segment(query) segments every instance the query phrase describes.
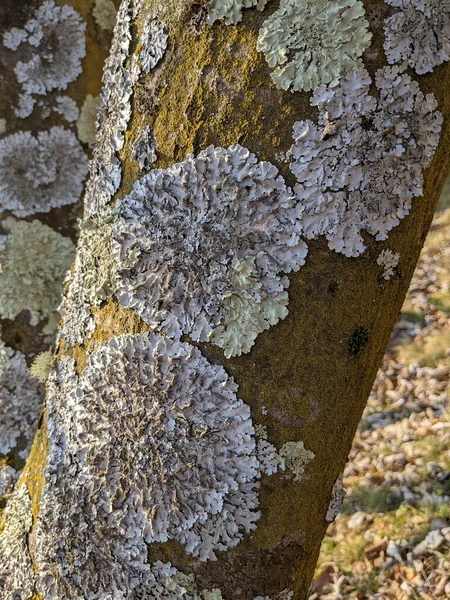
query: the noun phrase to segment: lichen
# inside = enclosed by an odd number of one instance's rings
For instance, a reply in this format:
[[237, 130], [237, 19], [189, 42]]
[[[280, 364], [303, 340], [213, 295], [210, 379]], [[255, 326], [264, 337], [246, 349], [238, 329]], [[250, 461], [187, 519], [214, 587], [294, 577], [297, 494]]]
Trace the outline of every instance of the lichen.
[[31, 377], [26, 364], [25, 356], [20, 352], [4, 346], [8, 359], [8, 365], [3, 371], [0, 377], [0, 457], [13, 453], [23, 459], [27, 458], [30, 450], [36, 428], [39, 415], [43, 402], [44, 390], [42, 385]]
[[[85, 208], [87, 215], [97, 215], [108, 205], [119, 188], [122, 178], [122, 171], [119, 153], [124, 147], [125, 135], [132, 112], [133, 87], [138, 80], [144, 64], [150, 69], [150, 64], [155, 66], [162, 57], [167, 43], [167, 35], [156, 20], [150, 22], [154, 25], [144, 26], [141, 39], [141, 50], [139, 56], [134, 55], [129, 59], [130, 44], [132, 39], [132, 21], [136, 14], [136, 7], [132, 7], [130, 0], [126, 0], [121, 3], [116, 22], [110, 54], [105, 63], [102, 92], [98, 110], [96, 143], [93, 150], [93, 159], [90, 166], [90, 174], [85, 197]], [[157, 49], [150, 47], [154, 41], [151, 34], [157, 32]]]
[[325, 518], [327, 522], [333, 522], [340, 513], [342, 509], [342, 505], [345, 495], [345, 490], [343, 486], [343, 474], [341, 473], [337, 478], [334, 484], [332, 489], [331, 498]]
[[420, 75], [427, 73], [450, 58], [450, 5], [440, 0], [385, 0], [389, 5], [403, 9], [385, 20], [385, 40], [384, 47], [389, 64], [399, 63], [404, 61]]
[[210, 0], [207, 6], [208, 8], [208, 23], [212, 25], [215, 21], [223, 19], [226, 24], [231, 25], [236, 25], [242, 18], [242, 14], [243, 8], [248, 8], [255, 7], [260, 11], [264, 10], [268, 0]]
[[31, 376], [39, 380], [40, 382], [45, 383], [54, 365], [55, 357], [52, 349], [50, 349], [37, 355], [33, 361], [30, 367], [30, 372]]
[[82, 73], [81, 63], [86, 53], [85, 30], [86, 25], [76, 11], [69, 5], [58, 6], [51, 0], [46, 0], [35, 12], [33, 18], [26, 23], [24, 29], [13, 28], [3, 36], [3, 45], [18, 54], [18, 60], [14, 69], [17, 80], [22, 86], [23, 91], [27, 96], [38, 95], [44, 95], [56, 89], [63, 90]]
[[133, 150], [132, 159], [138, 163], [141, 169], [149, 170], [154, 162], [157, 160], [157, 156], [155, 147], [155, 143], [151, 129], [148, 127], [143, 127], [133, 146]]
[[153, 70], [163, 57], [166, 51], [168, 42], [168, 34], [164, 25], [158, 21], [154, 20], [150, 20], [144, 24], [140, 35], [139, 42], [141, 49], [139, 56], [142, 70], [147, 73]]
[[55, 104], [53, 110], [62, 116], [66, 120], [70, 123], [77, 121], [79, 117], [79, 110], [75, 100], [74, 100], [68, 96], [57, 96], [55, 100]]
[[396, 253], [389, 249], [386, 249], [381, 251], [377, 259], [377, 264], [383, 267], [383, 271], [382, 275], [385, 280], [389, 280], [394, 276], [396, 267], [398, 266], [400, 255], [399, 253]]
[[[249, 350], [258, 334], [286, 316], [288, 299], [286, 291], [290, 281], [282, 273], [297, 271], [304, 262], [307, 251], [306, 245], [300, 238], [300, 212], [293, 197], [275, 167], [267, 162], [259, 162], [254, 155], [240, 145], [226, 149], [211, 147], [165, 170], [154, 169], [136, 183], [131, 194], [121, 200], [121, 213], [114, 232], [113, 250], [120, 268], [117, 296], [123, 306], [134, 308], [141, 317], [153, 327], [160, 328], [166, 335], [179, 339], [182, 334], [189, 334], [193, 340], [210, 340], [224, 348], [226, 356], [238, 355]], [[165, 250], [162, 260], [161, 247]]]
[[82, 596], [120, 591], [124, 594], [145, 580], [147, 543], [174, 539], [185, 545], [187, 551], [202, 560], [214, 560], [216, 551], [234, 547], [259, 519], [257, 493], [259, 469], [249, 408], [236, 396], [237, 386], [221, 367], [210, 364], [195, 347], [152, 334], [119, 336], [106, 343], [90, 355], [87, 366], [79, 378], [75, 375], [74, 360], [66, 358], [59, 362], [49, 381], [48, 403], [50, 451], [37, 529], [37, 560], [41, 577], [40, 589], [53, 599], [56, 589], [60, 597], [70, 589]]
[[315, 456], [313, 452], [306, 449], [302, 441], [295, 442], [291, 441], [284, 444], [278, 452], [279, 460], [279, 465], [282, 470], [289, 469], [293, 475], [294, 481], [300, 481], [303, 475], [306, 466]]
[[41, 131], [34, 135], [29, 131], [21, 131], [0, 139], [0, 210], [8, 210], [18, 217], [24, 217], [39, 212], [49, 212], [52, 208], [63, 206], [77, 202], [80, 198], [88, 168], [87, 157], [73, 132], [56, 126], [46, 131]]
[[30, 313], [30, 323], [35, 326], [44, 319], [52, 317], [61, 300], [64, 277], [72, 262], [76, 250], [72, 241], [36, 220], [31, 222], [17, 221], [10, 217], [2, 223], [8, 234], [0, 237], [0, 314], [3, 318], [14, 319], [23, 309]]
[[4, 514], [6, 521], [3, 531], [0, 535], [0, 592], [3, 600], [28, 600], [32, 597], [34, 590], [34, 574], [28, 546], [28, 538], [33, 522], [31, 501], [26, 486], [21, 486], [10, 498]]
[[111, 239], [116, 217], [115, 211], [103, 209], [101, 218], [92, 217], [84, 219], [80, 224], [80, 232], [74, 266], [72, 270], [68, 275], [68, 285], [61, 311], [63, 324], [59, 334], [69, 347], [83, 342], [83, 339], [93, 331], [94, 325], [90, 308], [101, 304], [107, 296], [114, 289], [116, 277], [116, 266], [112, 256]]
[[112, 30], [116, 22], [117, 10], [112, 0], [96, 0], [93, 8], [92, 13], [97, 24], [100, 29], [107, 30]]
[[305, 237], [312, 239], [324, 234], [330, 248], [349, 257], [361, 254], [366, 247], [361, 233], [364, 229], [378, 240], [386, 239], [388, 232], [410, 212], [412, 199], [423, 194], [423, 171], [430, 163], [438, 143], [443, 116], [437, 111], [437, 102], [432, 94], [424, 95], [419, 89], [418, 84], [396, 67], [386, 67], [376, 73], [375, 81], [378, 97], [370, 93], [371, 78], [365, 70], [358, 70], [344, 77], [335, 88], [320, 86], [314, 93], [311, 104], [319, 108], [319, 126], [309, 120], [297, 122], [294, 127], [295, 143], [291, 150], [293, 158], [291, 169], [299, 182], [294, 189], [305, 209], [302, 220]]
[[272, 75], [273, 82], [282, 89], [304, 90], [309, 91], [322, 84], [336, 85], [341, 76], [363, 66], [361, 57], [365, 49], [370, 45], [371, 37], [368, 27], [363, 4], [358, 0], [338, 0], [334, 2], [327, 0], [281, 0], [279, 9], [270, 15], [263, 25], [258, 36], [257, 49], [264, 53], [269, 67], [276, 68]]

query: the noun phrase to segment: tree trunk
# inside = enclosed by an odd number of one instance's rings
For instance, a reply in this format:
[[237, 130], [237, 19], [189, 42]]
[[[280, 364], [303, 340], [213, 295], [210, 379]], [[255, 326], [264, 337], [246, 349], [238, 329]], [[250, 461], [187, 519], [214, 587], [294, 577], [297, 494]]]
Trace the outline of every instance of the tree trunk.
[[[290, 1], [258, 3], [233, 24], [241, 3], [234, 1], [235, 14], [216, 3], [148, 0], [122, 3], [105, 76], [98, 135], [85, 202], [85, 216], [75, 264], [67, 292], [57, 365], [48, 387], [47, 408], [17, 492], [4, 516], [3, 556], [15, 543], [14, 576], [4, 570], [5, 598], [20, 588], [25, 598], [189, 598], [237, 600], [307, 598], [322, 538], [341, 501], [340, 479], [358, 422], [413, 272], [449, 168], [448, 134], [450, 68], [443, 49], [420, 46], [418, 55], [396, 52], [396, 19], [406, 19], [400, 35], [408, 37], [408, 27], [434, 30], [438, 46], [443, 44], [438, 25], [448, 19], [448, 8], [432, 8], [425, 14], [369, 0], [347, 12], [337, 3], [318, 3], [308, 23], [308, 2], [300, 18]], [[312, 75], [295, 52], [309, 38], [310, 62], [317, 61]], [[383, 43], [391, 62], [399, 58], [409, 63], [407, 72], [387, 66]], [[274, 70], [281, 51], [291, 62]], [[351, 51], [344, 38], [350, 27]], [[365, 18], [373, 35], [369, 44]]]
[[[89, 149], [95, 133], [96, 99], [100, 94], [103, 63], [109, 49], [116, 10], [112, 0], [97, 0], [57, 4], [50, 2], [5, 0], [0, 7], [0, 172], [1, 185], [0, 198], [1, 269], [0, 276], [0, 438], [0, 505], [2, 509], [28, 456], [44, 401], [44, 379], [51, 365], [59, 319], [58, 307], [61, 302], [65, 276], [74, 259], [78, 220], [82, 215], [82, 192], [87, 173]], [[43, 26], [43, 37], [31, 44], [26, 33]], [[27, 370], [34, 362], [33, 378]]]

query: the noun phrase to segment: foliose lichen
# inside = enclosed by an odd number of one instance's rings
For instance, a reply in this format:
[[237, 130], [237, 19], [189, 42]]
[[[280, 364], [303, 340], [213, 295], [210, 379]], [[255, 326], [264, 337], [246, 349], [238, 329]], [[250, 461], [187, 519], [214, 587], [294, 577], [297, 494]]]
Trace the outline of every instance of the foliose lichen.
[[341, 473], [337, 478], [333, 486], [332, 490], [330, 503], [325, 517], [327, 522], [331, 522], [335, 520], [337, 516], [341, 513], [342, 508], [342, 504], [345, 496], [345, 490], [343, 486], [343, 474]]
[[139, 41], [141, 48], [139, 55], [142, 70], [147, 73], [153, 70], [163, 57], [166, 51], [168, 42], [168, 34], [163, 23], [155, 20], [151, 20], [144, 23], [140, 36]]
[[418, 84], [396, 67], [387, 67], [376, 72], [375, 83], [378, 96], [370, 94], [371, 78], [365, 70], [358, 70], [342, 78], [337, 87], [321, 86], [315, 90], [310, 104], [319, 108], [319, 126], [309, 120], [295, 123], [291, 169], [298, 181], [294, 190], [305, 208], [302, 218], [304, 234], [309, 240], [321, 235], [326, 236], [330, 248], [349, 257], [360, 255], [366, 247], [361, 232], [366, 231], [379, 240], [386, 239], [388, 233], [410, 211], [412, 199], [423, 194], [423, 171], [430, 163], [438, 143], [442, 120], [434, 95], [420, 92]]
[[283, 444], [278, 454], [279, 465], [282, 470], [289, 469], [293, 476], [294, 481], [300, 481], [303, 475], [306, 466], [316, 455], [311, 451], [306, 449], [302, 441], [295, 442], [291, 441]]
[[35, 12], [33, 18], [26, 23], [23, 29], [13, 28], [3, 36], [3, 45], [9, 49], [17, 53], [18, 60], [14, 69], [17, 80], [21, 85], [24, 94], [29, 97], [35, 95], [44, 95], [56, 89], [65, 90], [82, 72], [82, 60], [86, 53], [85, 31], [86, 25], [78, 13], [70, 6], [66, 4], [59, 6], [51, 0], [46, 0]]
[[398, 266], [400, 255], [399, 253], [396, 253], [389, 249], [386, 249], [381, 251], [377, 259], [377, 264], [383, 267], [383, 271], [382, 275], [385, 280], [389, 280], [394, 276], [396, 267]]
[[63, 236], [47, 226], [36, 220], [30, 222], [18, 221], [10, 217], [1, 223], [8, 235], [0, 236], [0, 314], [2, 318], [13, 319], [22, 311], [27, 310], [30, 314], [30, 323], [35, 326], [44, 319], [52, 317], [60, 304], [64, 279], [67, 271], [70, 267], [75, 253], [75, 247], [71, 240]]
[[87, 94], [80, 111], [76, 125], [78, 137], [82, 142], [88, 144], [91, 148], [95, 142], [96, 134], [96, 126], [95, 128], [98, 107], [100, 100], [99, 96], [94, 97], [90, 94]]
[[[141, 50], [139, 56], [134, 55], [129, 61], [129, 51], [132, 38], [132, 22], [137, 13], [138, 5], [128, 0], [121, 2], [117, 17], [110, 54], [105, 63], [102, 92], [98, 109], [96, 142], [90, 167], [90, 174], [85, 197], [85, 209], [88, 215], [98, 214], [107, 206], [119, 188], [122, 176], [120, 159], [118, 154], [125, 144], [125, 133], [132, 113], [131, 101], [133, 93], [133, 87], [138, 80], [144, 65], [150, 69], [150, 63], [154, 67], [162, 57], [167, 43], [167, 35], [162, 25], [152, 19], [148, 25], [144, 24], [141, 41]], [[150, 46], [156, 43], [156, 50]]]
[[370, 45], [371, 35], [362, 2], [358, 0], [337, 0], [333, 2], [326, 0], [281, 0], [280, 7], [264, 23], [259, 33], [257, 49], [264, 53], [269, 67], [276, 69], [271, 75], [275, 84], [282, 89], [304, 90], [309, 91], [321, 84], [337, 85], [339, 78], [345, 74], [363, 66], [361, 57], [365, 49]]
[[18, 457], [25, 459], [29, 453], [43, 401], [44, 391], [43, 386], [30, 376], [24, 355], [20, 352], [4, 346], [8, 359], [8, 365], [0, 375], [0, 457], [6, 456], [13, 451]]
[[154, 169], [136, 183], [132, 192], [121, 200], [121, 212], [114, 232], [113, 251], [118, 260], [120, 273], [117, 295], [122, 306], [133, 307], [143, 319], [169, 336], [178, 339], [185, 333], [197, 341], [212, 341], [225, 349], [226, 356], [238, 355], [249, 350], [258, 334], [287, 316], [289, 278], [282, 274], [298, 270], [305, 260], [307, 246], [300, 238], [300, 208], [275, 167], [267, 162], [260, 162], [246, 148], [233, 146], [228, 149], [210, 147], [202, 152], [166, 169]]
[[[221, 367], [210, 364], [195, 347], [152, 334], [125, 335], [107, 342], [90, 355], [87, 366], [79, 378], [75, 375], [74, 360], [67, 358], [59, 362], [49, 380], [48, 405], [50, 450], [37, 530], [37, 557], [42, 586], [49, 598], [60, 597], [70, 589], [82, 596], [99, 593], [127, 592], [146, 579], [148, 568], [146, 543], [175, 539], [185, 545], [187, 551], [202, 560], [215, 560], [215, 552], [236, 546], [245, 533], [252, 530], [259, 517], [257, 493], [259, 470], [250, 410], [236, 395], [237, 386]], [[56, 566], [60, 574], [54, 579]]]
[[450, 59], [450, 5], [440, 0], [384, 0], [390, 5], [402, 9], [385, 20], [385, 40], [384, 47], [389, 64], [399, 63], [404, 61], [420, 75], [430, 72], [438, 65]]
[[0, 210], [8, 210], [18, 217], [24, 217], [39, 212], [49, 212], [52, 208], [63, 206], [77, 202], [83, 189], [83, 183], [88, 171], [88, 159], [74, 133], [59, 126], [55, 126], [47, 131], [41, 131], [34, 135], [29, 131], [20, 131], [0, 139]]
[[96, 22], [100, 29], [109, 30], [113, 30], [114, 26], [116, 22], [117, 14], [117, 10], [113, 1], [111, 0], [96, 0], [93, 8], [92, 13]]
[[231, 25], [236, 25], [242, 18], [242, 12], [244, 8], [256, 7], [260, 11], [264, 10], [268, 0], [210, 0], [208, 6], [208, 23], [212, 25], [215, 21], [223, 19], [226, 24]]
[[31, 499], [25, 486], [21, 486], [10, 498], [5, 511], [6, 521], [3, 531], [0, 535], [0, 589], [2, 600], [28, 600], [33, 596], [34, 588], [34, 577], [33, 568], [28, 546], [28, 536], [33, 523]]
[[117, 276], [117, 267], [112, 255], [111, 240], [117, 214], [114, 210], [106, 208], [102, 210], [101, 217], [97, 216], [87, 218], [80, 222], [80, 233], [74, 265], [67, 278], [68, 284], [64, 300], [60, 310], [63, 321], [59, 334], [68, 346], [82, 343], [85, 336], [91, 334], [94, 328], [94, 323], [90, 308], [101, 304], [115, 287]]

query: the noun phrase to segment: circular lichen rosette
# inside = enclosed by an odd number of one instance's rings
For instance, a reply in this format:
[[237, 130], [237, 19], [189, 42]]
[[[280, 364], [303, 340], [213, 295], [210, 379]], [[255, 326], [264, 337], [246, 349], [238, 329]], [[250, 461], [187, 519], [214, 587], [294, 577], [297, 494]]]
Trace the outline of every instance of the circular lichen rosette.
[[0, 139], [0, 211], [8, 210], [18, 217], [24, 217], [37, 213], [45, 213], [56, 207], [72, 204], [78, 201], [82, 193], [84, 180], [88, 171], [88, 158], [73, 132], [62, 127], [55, 126], [46, 131], [41, 131], [34, 135], [29, 131], [20, 131]]
[[216, 559], [216, 552], [235, 547], [246, 533], [254, 529], [259, 518], [257, 489], [260, 471], [250, 410], [237, 396], [237, 385], [221, 366], [211, 365], [196, 347], [150, 333], [140, 335], [124, 335], [105, 343], [89, 357], [85, 371], [77, 378], [72, 358], [61, 360], [50, 380], [48, 397], [50, 449], [37, 532], [37, 558], [42, 585], [48, 590], [47, 575], [52, 579], [58, 567], [66, 586], [93, 593], [101, 587], [109, 593], [117, 586], [122, 590], [144, 579], [147, 569], [147, 544], [176, 540], [185, 545], [186, 551], [203, 561]]
[[363, 65], [361, 58], [365, 49], [370, 45], [371, 35], [363, 4], [358, 0], [281, 0], [279, 8], [265, 21], [259, 33], [257, 49], [264, 53], [269, 67], [274, 68], [272, 79], [277, 86], [283, 89], [302, 90], [309, 91], [321, 84], [337, 85], [339, 77]]
[[113, 251], [118, 262], [119, 276], [117, 295], [122, 306], [133, 307], [143, 319], [169, 336], [178, 339], [184, 334], [197, 341], [212, 341], [223, 348], [227, 357], [249, 351], [259, 333], [287, 316], [289, 279], [283, 274], [298, 270], [304, 262], [308, 247], [300, 237], [301, 209], [274, 165], [260, 161], [242, 146], [233, 146], [228, 149], [210, 147], [202, 152], [166, 169], [154, 169], [136, 183], [132, 192], [122, 200], [121, 213], [114, 231]]
[[430, 163], [438, 143], [443, 118], [437, 109], [437, 102], [432, 94], [424, 95], [416, 82], [396, 67], [387, 67], [378, 71], [375, 78], [376, 96], [371, 93], [372, 80], [367, 71], [360, 69], [342, 78], [337, 87], [323, 86], [317, 88], [310, 103], [319, 109], [319, 125], [309, 120], [297, 122], [294, 126], [294, 144], [291, 150], [292, 158], [291, 169], [298, 182], [294, 189], [304, 208], [302, 223], [305, 237], [312, 239], [322, 235], [328, 240], [330, 248], [349, 257], [359, 256], [367, 248], [361, 232], [366, 231], [381, 241], [409, 213], [413, 199], [423, 194], [423, 171]]

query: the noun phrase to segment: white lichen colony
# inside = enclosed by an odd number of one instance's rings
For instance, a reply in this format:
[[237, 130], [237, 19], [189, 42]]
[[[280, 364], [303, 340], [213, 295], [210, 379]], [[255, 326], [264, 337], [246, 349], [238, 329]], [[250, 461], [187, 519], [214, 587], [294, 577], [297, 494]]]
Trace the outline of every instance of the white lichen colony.
[[392, 64], [405, 61], [419, 74], [427, 73], [450, 58], [450, 5], [447, 1], [439, 0], [385, 0], [389, 5], [402, 9], [385, 20], [385, 41], [384, 46], [388, 62]]
[[319, 109], [319, 125], [309, 120], [296, 123], [294, 127], [295, 143], [291, 150], [293, 158], [291, 169], [298, 181], [294, 190], [305, 208], [302, 218], [304, 234], [309, 240], [321, 235], [326, 236], [330, 248], [349, 257], [361, 254], [366, 247], [361, 232], [366, 231], [380, 240], [386, 239], [388, 233], [410, 211], [412, 199], [423, 194], [423, 171], [430, 163], [438, 143], [443, 116], [437, 111], [437, 102], [432, 94], [424, 95], [415, 81], [395, 67], [388, 67], [378, 71], [375, 80], [378, 96], [370, 94], [371, 78], [365, 70], [358, 70], [344, 77], [336, 88], [321, 86], [315, 90], [311, 103]]
[[14, 319], [23, 309], [29, 312], [31, 325], [36, 325], [44, 319], [52, 319], [61, 299], [64, 279], [67, 271], [70, 267], [75, 253], [75, 247], [71, 240], [63, 236], [47, 226], [36, 220], [28, 222], [7, 218], [2, 224], [8, 234], [0, 237], [0, 314], [1, 318]]
[[268, 0], [210, 0], [208, 7], [208, 23], [211, 24], [218, 20], [223, 19], [226, 24], [231, 25], [235, 25], [242, 20], [242, 12], [244, 8], [256, 7], [260, 11], [264, 10]]
[[77, 202], [83, 189], [83, 183], [88, 171], [88, 159], [76, 137], [71, 131], [56, 126], [47, 131], [41, 131], [35, 135], [28, 131], [22, 131], [5, 137], [0, 140], [0, 211], [8, 210], [18, 217], [23, 217], [40, 212], [49, 212], [52, 208], [63, 206]]
[[26, 104], [26, 98], [29, 98], [28, 103], [32, 102], [31, 97], [35, 95], [44, 95], [54, 90], [65, 90], [82, 72], [82, 60], [86, 53], [85, 30], [86, 25], [78, 13], [69, 5], [58, 6], [51, 0], [46, 0], [35, 12], [33, 18], [26, 23], [23, 29], [13, 28], [4, 34], [3, 39], [4, 46], [17, 53], [17, 62], [14, 70], [17, 80], [21, 85], [24, 96], [21, 101], [22, 105]]
[[281, 0], [280, 7], [264, 23], [259, 33], [257, 49], [264, 53], [269, 67], [275, 68], [272, 77], [275, 84], [282, 89], [304, 90], [309, 91], [321, 84], [337, 85], [338, 81], [341, 76], [362, 66], [361, 55], [370, 44], [371, 38], [363, 5], [359, 0], [338, 0], [331, 2], [327, 0]]
[[210, 340], [225, 349], [226, 357], [249, 351], [257, 335], [287, 315], [289, 281], [283, 273], [297, 271], [304, 262], [307, 251], [306, 244], [300, 239], [299, 210], [294, 198], [275, 167], [267, 162], [258, 162], [255, 156], [243, 147], [234, 146], [228, 149], [210, 147], [204, 151], [164, 170], [155, 169], [136, 183], [131, 194], [122, 200], [121, 214], [115, 229], [113, 249], [121, 266], [117, 295], [122, 306], [133, 307], [143, 319], [169, 336], [178, 339], [185, 333], [194, 340]]
[[11, 497], [5, 511], [6, 522], [0, 537], [0, 591], [2, 600], [29, 600], [34, 594], [34, 581], [32, 560], [30, 555], [28, 538], [33, 524], [32, 505], [26, 486], [21, 486]]
[[6, 347], [4, 349], [8, 358], [8, 365], [0, 376], [0, 458], [4, 457], [11, 453], [22, 459], [27, 457], [32, 443], [43, 401], [44, 390], [42, 385], [31, 377], [26, 364], [25, 357], [21, 352]]
[[384, 249], [379, 255], [377, 259], [377, 264], [383, 267], [383, 271], [382, 275], [385, 280], [391, 279], [395, 275], [395, 270], [398, 265], [400, 257], [400, 254], [394, 252], [388, 249]]
[[343, 484], [343, 474], [341, 473], [337, 478], [333, 486], [332, 490], [330, 503], [325, 517], [327, 522], [331, 522], [335, 520], [337, 516], [341, 513], [343, 501], [345, 496], [345, 490]]
[[141, 50], [139, 54], [142, 70], [147, 73], [153, 70], [163, 57], [166, 51], [168, 42], [168, 34], [163, 24], [154, 20], [144, 23], [139, 40]]
[[250, 410], [236, 395], [237, 386], [221, 366], [211, 365], [195, 347], [152, 334], [139, 336], [125, 335], [111, 340], [91, 355], [81, 376], [77, 379], [72, 359], [63, 359], [50, 377], [48, 401], [50, 452], [38, 526], [38, 563], [46, 598], [62, 597], [49, 592], [57, 581], [50, 581], [55, 564], [59, 565], [61, 584], [74, 588], [82, 598], [87, 591], [93, 593], [127, 591], [145, 578], [147, 543], [173, 539], [182, 543], [188, 552], [202, 560], [214, 560], [216, 551], [234, 547], [259, 519], [257, 488], [260, 474]]

